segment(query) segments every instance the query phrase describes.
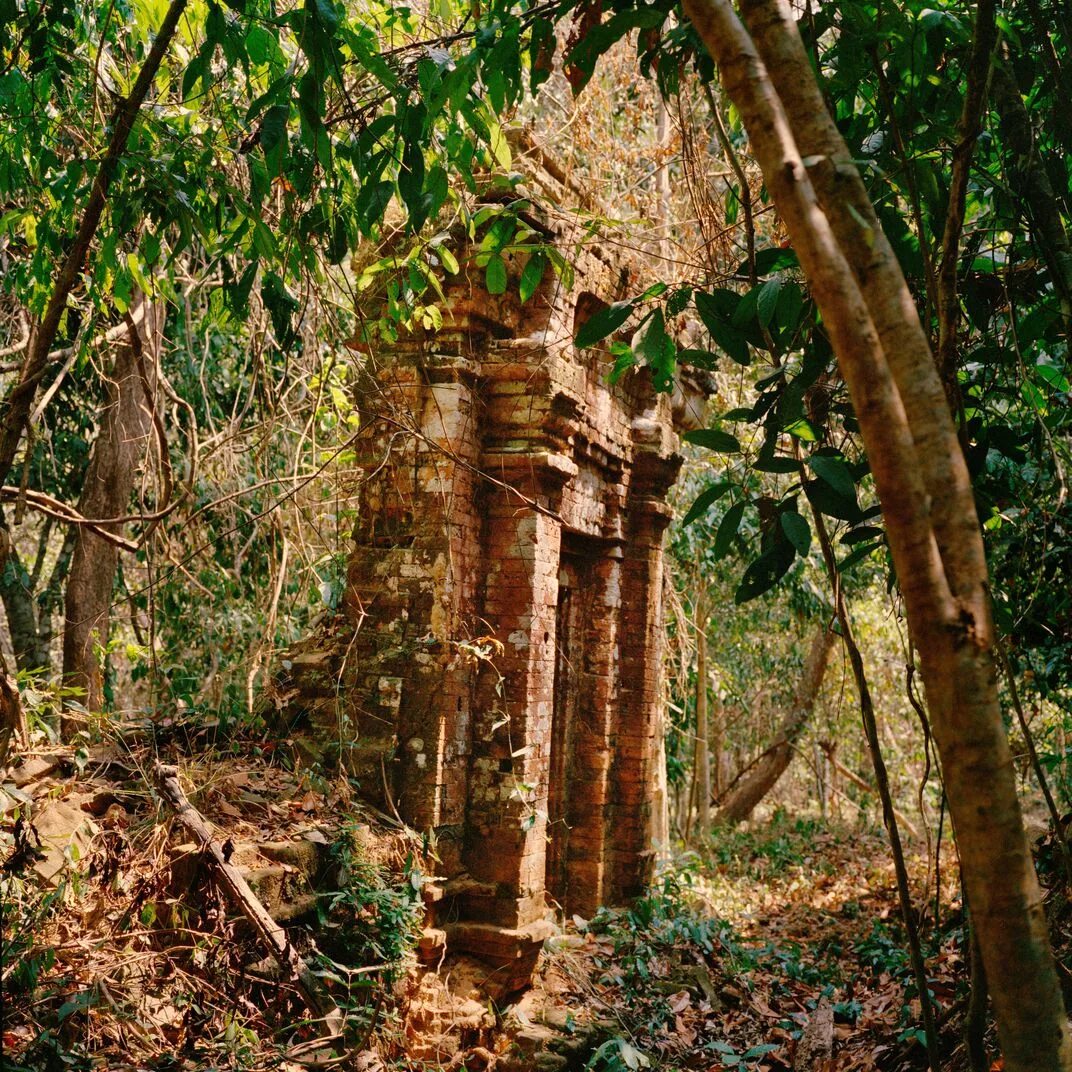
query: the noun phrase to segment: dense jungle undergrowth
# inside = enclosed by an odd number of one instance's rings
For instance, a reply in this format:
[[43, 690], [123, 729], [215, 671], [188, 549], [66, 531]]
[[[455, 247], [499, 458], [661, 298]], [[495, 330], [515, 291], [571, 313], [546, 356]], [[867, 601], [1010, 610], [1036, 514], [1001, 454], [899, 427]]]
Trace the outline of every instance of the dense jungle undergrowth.
[[[393, 1069], [425, 1072], [567, 1070], [1072, 1072], [1072, 538], [1069, 341], [1072, 336], [1072, 17], [1064, 0], [415, 0], [0, 0], [0, 1069]], [[489, 892], [444, 881], [451, 832], [404, 823], [391, 787], [408, 754], [398, 739], [371, 778], [352, 766], [370, 734], [332, 696], [301, 726], [280, 718], [296, 659], [345, 656], [365, 610], [351, 577], [355, 530], [392, 549], [406, 502], [369, 501], [368, 486], [395, 453], [428, 443], [428, 414], [386, 404], [390, 361], [407, 354], [439, 399], [443, 357], [484, 404], [456, 324], [508, 307], [521, 316], [566, 294], [578, 298], [560, 338], [494, 339], [495, 354], [543, 345], [592, 364], [619, 395], [660, 393], [634, 424], [639, 443], [665, 413], [684, 411], [661, 590], [665, 635], [651, 794], [650, 886], [583, 919], [552, 902], [531, 985], [520, 987], [446, 947], [427, 923], [436, 903]], [[501, 699], [505, 635], [453, 620], [413, 642], [414, 663], [431, 651], [481, 672]], [[543, 774], [500, 805], [526, 834], [550, 820]], [[516, 496], [519, 512], [554, 521], [546, 504], [465, 460], [464, 478]], [[618, 264], [618, 293], [586, 294], [575, 269], [588, 256]], [[532, 759], [512, 745], [498, 760], [500, 774]], [[523, 403], [539, 389], [531, 375], [513, 388]], [[454, 577], [447, 554], [428, 569]]]

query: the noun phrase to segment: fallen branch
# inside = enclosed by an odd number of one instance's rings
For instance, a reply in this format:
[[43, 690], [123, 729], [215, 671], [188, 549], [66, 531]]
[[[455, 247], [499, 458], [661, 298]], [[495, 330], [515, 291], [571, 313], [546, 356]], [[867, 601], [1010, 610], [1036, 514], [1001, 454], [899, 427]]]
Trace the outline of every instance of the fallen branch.
[[153, 769], [161, 796], [175, 809], [176, 817], [197, 840], [211, 864], [219, 882], [254, 927], [285, 973], [289, 975], [308, 1005], [318, 1015], [326, 1036], [342, 1038], [345, 1024], [344, 1017], [308, 965], [291, 944], [284, 929], [275, 922], [250, 888], [242, 874], [229, 863], [207, 822], [188, 800], [179, 783], [177, 767], [158, 762]]

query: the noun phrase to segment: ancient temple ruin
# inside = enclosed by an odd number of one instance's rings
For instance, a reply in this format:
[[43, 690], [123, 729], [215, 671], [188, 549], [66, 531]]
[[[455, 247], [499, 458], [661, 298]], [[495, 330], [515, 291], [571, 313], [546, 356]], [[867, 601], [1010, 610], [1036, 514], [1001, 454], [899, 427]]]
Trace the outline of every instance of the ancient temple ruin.
[[424, 951], [466, 951], [525, 978], [554, 909], [589, 916], [601, 904], [620, 903], [641, 890], [652, 872], [657, 767], [661, 762], [663, 536], [670, 516], [665, 498], [680, 466], [670, 397], [655, 394], [646, 371], [628, 375], [612, 387], [605, 352], [574, 347], [575, 329], [595, 310], [630, 293], [629, 273], [595, 244], [582, 248], [569, 289], [548, 272], [537, 294], [522, 304], [514, 278], [505, 295], [488, 294], [482, 270], [462, 271], [446, 292], [450, 309], [441, 332], [400, 342], [367, 366], [360, 386], [362, 479], [344, 606], [345, 628], [329, 665], [314, 647], [289, 659], [291, 694], [300, 693], [325, 733], [339, 737], [364, 790], [420, 830], [434, 831], [440, 877], [427, 892], [433, 911]]

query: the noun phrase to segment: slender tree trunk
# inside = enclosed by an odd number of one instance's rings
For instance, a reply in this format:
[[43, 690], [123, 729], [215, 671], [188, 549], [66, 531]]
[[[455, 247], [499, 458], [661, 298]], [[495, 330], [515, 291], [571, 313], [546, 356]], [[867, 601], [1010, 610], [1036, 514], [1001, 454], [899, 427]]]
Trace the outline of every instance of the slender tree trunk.
[[62, 592], [73, 549], [76, 526], [69, 527], [54, 564], [46, 587], [34, 597], [35, 582], [33, 577], [26, 583], [26, 572], [16, 550], [10, 543], [10, 531], [0, 517], [0, 599], [4, 607], [17, 668], [23, 671], [50, 670], [52, 663], [52, 645], [54, 616], [62, 601]]
[[852, 400], [883, 509], [890, 546], [913, 641], [921, 655], [921, 668], [963, 865], [1008, 1072], [1072, 1072], [1072, 1050], [1030, 850], [1023, 826], [1012, 761], [998, 700], [987, 570], [969, 476], [937, 368], [910, 292], [848, 150], [825, 106], [786, 0], [742, 0], [755, 39], [744, 29], [729, 0], [684, 0], [685, 11], [718, 64], [727, 93], [742, 115], [770, 194], [783, 219], [818, 306]]
[[712, 769], [711, 784], [713, 801], [720, 799], [725, 789], [725, 771], [724, 767], [725, 751], [725, 731], [726, 719], [725, 710], [721, 697], [721, 689], [716, 685], [713, 704], [709, 711], [709, 750]]
[[708, 712], [707, 630], [708, 618], [705, 597], [699, 596], [696, 612], [697, 671], [695, 706], [696, 718], [695, 777], [698, 833], [701, 838], [708, 837], [711, 827], [711, 789]]
[[959, 407], [961, 403], [956, 375], [957, 329], [959, 318], [959, 304], [957, 291], [960, 243], [964, 226], [968, 187], [975, 146], [982, 129], [993, 57], [997, 41], [996, 0], [978, 0], [972, 50], [967, 67], [967, 82], [962, 111], [957, 130], [958, 140], [953, 153], [948, 208], [942, 237], [937, 289], [938, 347], [939, 369], [952, 405]]
[[747, 819], [758, 804], [775, 786], [790, 765], [796, 743], [811, 717], [819, 694], [836, 638], [835, 634], [824, 621], [814, 635], [804, 665], [791, 708], [782, 723], [775, 739], [745, 776], [732, 790], [716, 815], [716, 824], [735, 824]]
[[26, 572], [17, 550], [13, 545], [11, 533], [4, 521], [0, 518], [0, 598], [4, 607], [17, 668], [24, 671], [46, 669], [49, 664], [49, 648], [47, 643], [42, 643], [38, 628], [38, 620], [31, 588], [26, 582]]
[[[78, 507], [83, 516], [105, 518], [122, 516], [128, 509], [138, 470], [151, 431], [155, 369], [163, 319], [161, 306], [148, 309], [141, 328], [132, 327], [130, 340], [117, 344], [100, 429], [92, 451]], [[65, 684], [83, 690], [79, 702], [90, 711], [100, 710], [103, 703], [103, 682], [98, 651], [108, 643], [111, 607], [118, 561], [118, 547], [82, 526], [76, 534], [64, 604], [63, 671]], [[65, 738], [75, 729], [73, 714], [64, 712], [62, 730]]]

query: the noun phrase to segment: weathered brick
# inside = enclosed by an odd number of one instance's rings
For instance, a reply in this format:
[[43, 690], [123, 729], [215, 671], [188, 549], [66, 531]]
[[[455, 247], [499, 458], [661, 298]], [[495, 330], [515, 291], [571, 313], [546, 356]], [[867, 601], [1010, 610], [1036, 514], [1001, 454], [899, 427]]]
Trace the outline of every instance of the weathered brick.
[[447, 331], [402, 340], [357, 375], [363, 432], [356, 447], [359, 500], [343, 610], [345, 624], [324, 679], [334, 682], [346, 732], [357, 735], [345, 754], [370, 796], [386, 796], [414, 826], [437, 829], [451, 848], [441, 856], [448, 880], [468, 871], [470, 894], [437, 900], [429, 911], [455, 913], [437, 922], [452, 945], [502, 961], [530, 962], [533, 926], [556, 904], [585, 914], [637, 891], [650, 873], [655, 736], [662, 694], [662, 540], [668, 517], [664, 499], [680, 465], [669, 400], [656, 394], [642, 371], [610, 386], [604, 354], [571, 344], [578, 318], [623, 295], [627, 272], [595, 247], [581, 249], [571, 289], [550, 278], [528, 303], [482, 290], [482, 273], [454, 278], [447, 290]]

